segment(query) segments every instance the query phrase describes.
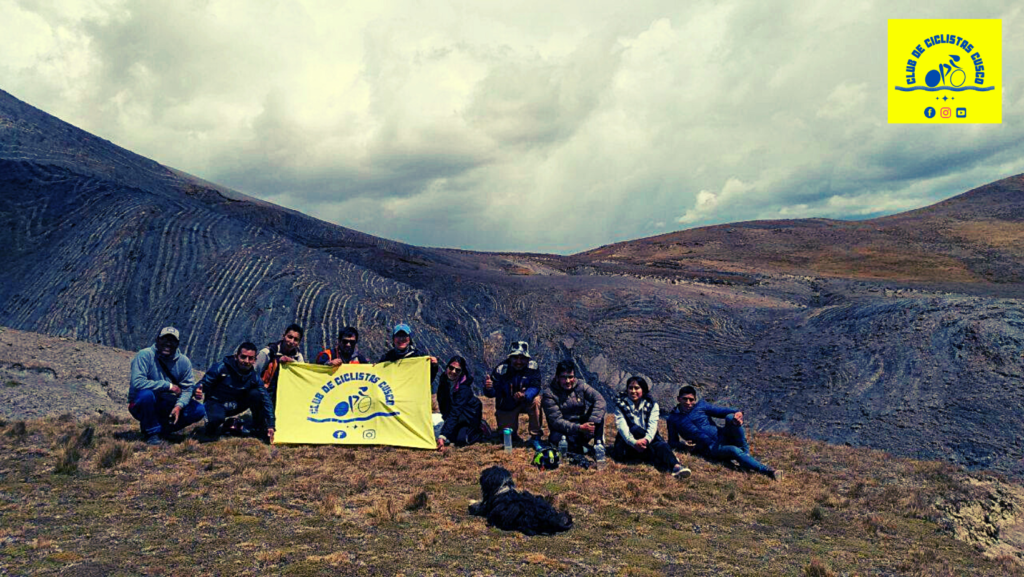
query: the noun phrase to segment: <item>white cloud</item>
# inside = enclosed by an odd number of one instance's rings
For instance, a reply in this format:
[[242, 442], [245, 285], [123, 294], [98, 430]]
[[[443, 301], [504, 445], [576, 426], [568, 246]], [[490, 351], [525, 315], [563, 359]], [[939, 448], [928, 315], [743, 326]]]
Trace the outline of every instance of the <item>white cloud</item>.
[[[746, 219], [816, 216], [855, 218], [918, 207], [1023, 169], [1024, 82], [1008, 66], [1024, 53], [1019, 8], [1009, 2], [961, 3], [784, 2], [648, 3], [626, 7], [620, 3], [571, 1], [550, 4], [378, 2], [350, 4], [313, 0], [288, 4], [265, 0], [155, 3], [138, 0], [39, 2], [0, 0], [0, 88], [81, 127], [168, 165], [340, 224], [416, 244], [484, 249], [574, 251], [649, 234], [672, 224], [694, 226]], [[1004, 62], [1008, 63], [1003, 125], [936, 127], [886, 124], [885, 95], [886, 19], [900, 17], [980, 17], [1004, 17]]]

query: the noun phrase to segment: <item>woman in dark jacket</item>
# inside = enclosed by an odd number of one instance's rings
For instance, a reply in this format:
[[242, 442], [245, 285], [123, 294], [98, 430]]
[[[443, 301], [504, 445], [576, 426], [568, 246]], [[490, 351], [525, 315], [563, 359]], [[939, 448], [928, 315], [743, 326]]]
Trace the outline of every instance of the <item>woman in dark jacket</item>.
[[482, 403], [476, 396], [472, 388], [473, 378], [469, 373], [465, 359], [460, 356], [454, 356], [448, 361], [445, 372], [440, 376], [436, 399], [444, 421], [437, 443], [439, 450], [450, 444], [461, 446], [471, 445], [481, 440]]
[[626, 389], [616, 400], [618, 411], [616, 417], [617, 437], [611, 454], [617, 461], [645, 461], [653, 463], [657, 469], [667, 472], [678, 478], [687, 478], [691, 473], [689, 469], [681, 465], [668, 444], [658, 433], [659, 405], [649, 394], [649, 386], [643, 378], [631, 377], [627, 382]]

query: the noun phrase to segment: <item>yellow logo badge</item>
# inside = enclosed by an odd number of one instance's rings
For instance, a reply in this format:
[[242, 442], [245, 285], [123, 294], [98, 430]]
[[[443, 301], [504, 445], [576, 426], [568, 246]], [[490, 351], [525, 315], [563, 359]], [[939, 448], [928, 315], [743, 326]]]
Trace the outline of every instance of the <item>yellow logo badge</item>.
[[994, 19], [952, 19], [948, 20], [888, 20], [888, 123], [1001, 123], [1002, 73], [1002, 36], [1001, 21]]

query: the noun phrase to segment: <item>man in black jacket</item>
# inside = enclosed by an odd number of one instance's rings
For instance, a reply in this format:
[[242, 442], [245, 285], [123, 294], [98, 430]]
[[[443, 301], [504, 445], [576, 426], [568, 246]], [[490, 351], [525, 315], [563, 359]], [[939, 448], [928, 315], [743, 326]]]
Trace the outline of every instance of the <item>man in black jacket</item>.
[[273, 442], [274, 428], [274, 408], [269, 395], [260, 377], [254, 369], [256, 358], [256, 346], [250, 342], [244, 342], [239, 346], [235, 355], [227, 357], [210, 368], [198, 385], [204, 391], [206, 412], [206, 437], [214, 438], [227, 417], [239, 414], [248, 409], [252, 414], [255, 428], [254, 435], [266, 442]]

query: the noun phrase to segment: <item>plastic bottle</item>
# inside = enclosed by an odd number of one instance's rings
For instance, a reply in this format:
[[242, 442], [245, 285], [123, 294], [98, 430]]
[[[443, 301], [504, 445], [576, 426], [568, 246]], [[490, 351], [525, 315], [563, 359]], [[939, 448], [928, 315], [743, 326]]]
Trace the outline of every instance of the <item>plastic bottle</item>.
[[567, 454], [568, 450], [568, 446], [566, 438], [563, 436], [560, 440], [558, 444], [558, 450], [560, 457], [564, 458]]
[[504, 449], [506, 452], [510, 452], [513, 450], [512, 443], [512, 430], [509, 428], [505, 428], [503, 431]]

